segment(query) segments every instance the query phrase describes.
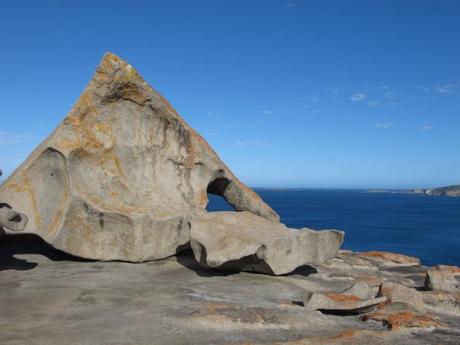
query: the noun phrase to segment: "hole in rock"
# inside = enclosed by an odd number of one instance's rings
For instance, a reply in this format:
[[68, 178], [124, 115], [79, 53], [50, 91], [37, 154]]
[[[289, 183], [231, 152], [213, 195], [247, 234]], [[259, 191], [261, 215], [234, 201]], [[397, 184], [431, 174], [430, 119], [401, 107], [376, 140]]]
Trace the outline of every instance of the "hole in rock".
[[15, 216], [10, 219], [8, 219], [12, 222], [16, 222], [18, 223], [22, 221], [22, 217], [18, 214], [15, 215]]
[[228, 203], [224, 196], [225, 190], [230, 182], [227, 178], [217, 178], [208, 185], [207, 189], [208, 203], [206, 209], [208, 212], [225, 211], [235, 211], [234, 207]]
[[294, 305], [303, 307], [305, 306], [303, 301], [292, 301], [291, 303]]

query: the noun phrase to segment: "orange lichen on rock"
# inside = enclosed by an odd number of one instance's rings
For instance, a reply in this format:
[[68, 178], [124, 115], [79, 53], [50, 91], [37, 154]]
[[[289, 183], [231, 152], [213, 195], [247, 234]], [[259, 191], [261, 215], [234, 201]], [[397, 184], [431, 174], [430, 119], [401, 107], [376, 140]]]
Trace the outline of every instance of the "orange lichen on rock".
[[417, 258], [400, 254], [389, 252], [374, 251], [371, 251], [367, 252], [363, 252], [358, 255], [360, 256], [377, 259], [378, 260], [387, 261], [398, 264], [419, 265], [421, 261]]
[[390, 329], [394, 330], [402, 328], [443, 328], [447, 326], [443, 323], [438, 321], [428, 315], [423, 315], [409, 311], [400, 311], [402, 312], [393, 313], [377, 312], [365, 315], [362, 318], [363, 321], [372, 320], [381, 322], [385, 325]]
[[363, 300], [358, 297], [353, 295], [338, 294], [330, 293], [331, 294], [326, 294], [327, 297], [332, 300], [336, 302], [356, 302], [361, 301]]
[[357, 332], [357, 330], [350, 329], [342, 332], [337, 335], [330, 338], [328, 340], [332, 342], [341, 341], [351, 338], [355, 336]]

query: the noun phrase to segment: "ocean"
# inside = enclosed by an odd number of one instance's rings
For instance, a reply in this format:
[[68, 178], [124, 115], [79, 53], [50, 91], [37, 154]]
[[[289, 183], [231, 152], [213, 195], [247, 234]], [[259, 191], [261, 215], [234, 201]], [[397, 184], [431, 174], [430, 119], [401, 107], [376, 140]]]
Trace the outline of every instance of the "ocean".
[[[258, 194], [279, 214], [283, 223], [294, 228], [308, 227], [314, 229], [336, 229], [345, 231], [345, 240], [342, 248], [357, 251], [367, 251], [374, 250], [395, 252], [417, 257], [426, 265], [447, 264], [460, 266], [460, 198], [446, 197], [441, 196], [437, 197], [405, 193], [378, 193], [359, 190], [316, 189], [255, 189]], [[210, 195], [208, 207], [208, 211], [233, 210], [222, 197]]]

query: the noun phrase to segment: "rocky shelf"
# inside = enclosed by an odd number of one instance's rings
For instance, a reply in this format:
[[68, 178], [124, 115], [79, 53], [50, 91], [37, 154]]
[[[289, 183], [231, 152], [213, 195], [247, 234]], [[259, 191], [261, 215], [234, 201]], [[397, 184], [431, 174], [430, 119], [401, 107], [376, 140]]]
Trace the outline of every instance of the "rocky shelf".
[[0, 344], [16, 344], [52, 345], [71, 344], [126, 345], [159, 344], [363, 344], [460, 344], [460, 295], [456, 289], [460, 268], [450, 266], [422, 267], [417, 259], [395, 254], [378, 252], [356, 253], [346, 251], [316, 267], [304, 266], [287, 275], [273, 276], [243, 272], [218, 272], [200, 268], [191, 252], [187, 251], [165, 260], [144, 263], [102, 262], [78, 259], [58, 251], [33, 235], [5, 236], [0, 240], [0, 326]]

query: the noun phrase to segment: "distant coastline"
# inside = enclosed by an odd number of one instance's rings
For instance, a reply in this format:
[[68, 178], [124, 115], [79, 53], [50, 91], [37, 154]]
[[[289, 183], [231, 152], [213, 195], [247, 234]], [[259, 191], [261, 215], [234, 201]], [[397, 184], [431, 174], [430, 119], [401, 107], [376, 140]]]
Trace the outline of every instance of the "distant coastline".
[[376, 189], [367, 190], [368, 193], [403, 193], [418, 194], [430, 196], [441, 196], [460, 197], [460, 185], [453, 185], [431, 189], [423, 189], [423, 188], [403, 190]]

